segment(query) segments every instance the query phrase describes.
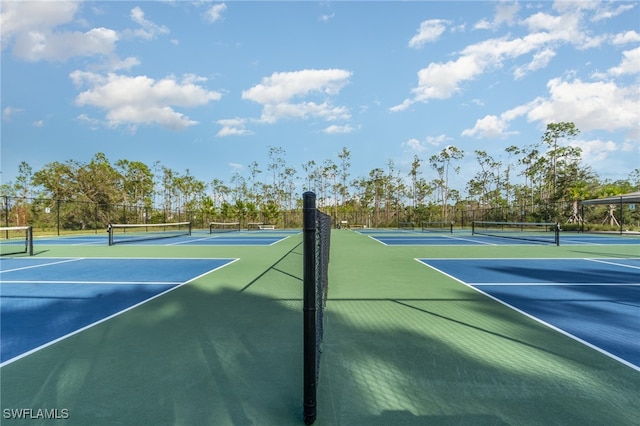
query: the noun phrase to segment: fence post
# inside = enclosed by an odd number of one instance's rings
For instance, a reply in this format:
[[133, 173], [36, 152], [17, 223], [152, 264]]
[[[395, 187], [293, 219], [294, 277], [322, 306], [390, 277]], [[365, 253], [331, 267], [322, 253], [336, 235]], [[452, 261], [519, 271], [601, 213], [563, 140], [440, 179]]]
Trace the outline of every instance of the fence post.
[[57, 218], [56, 219], [57, 235], [60, 236], [60, 205], [61, 201], [62, 200], [58, 199], [56, 201], [56, 214]]
[[5, 227], [9, 227], [9, 197], [5, 195], [4, 198], [5, 219]]

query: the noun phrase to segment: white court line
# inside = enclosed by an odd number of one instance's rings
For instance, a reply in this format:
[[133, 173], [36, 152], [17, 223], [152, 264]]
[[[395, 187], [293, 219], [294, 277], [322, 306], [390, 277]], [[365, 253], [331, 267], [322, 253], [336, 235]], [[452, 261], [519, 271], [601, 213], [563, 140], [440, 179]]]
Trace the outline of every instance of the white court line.
[[497, 246], [498, 244], [486, 242], [484, 241], [474, 240], [466, 238], [450, 236], [446, 236], [446, 238], [448, 238], [463, 241], [471, 242], [475, 244], [481, 244], [493, 246]]
[[583, 241], [576, 239], [569, 238], [565, 237], [563, 239], [561, 234], [561, 242], [565, 244], [576, 245], [595, 245], [599, 246], [604, 244], [592, 242], [590, 241]]
[[[377, 242], [385, 246], [389, 246], [388, 244], [378, 239], [371, 235], [367, 235], [368, 238], [372, 239]], [[367, 234], [362, 234], [361, 232], [361, 235], [365, 235]]]
[[635, 269], [640, 269], [640, 266], [638, 266], [623, 264], [615, 262], [602, 260], [598, 259], [593, 259], [585, 258], [584, 260], [595, 262], [617, 266], [625, 267]]
[[198, 241], [210, 240], [219, 237], [215, 236], [217, 237], [206, 237], [194, 239], [191, 239], [183, 241], [175, 242], [176, 243], [165, 244], [165, 246], [183, 245]]
[[[222, 244], [218, 246], [222, 247], [227, 246], [232, 246], [236, 247], [241, 246], [254, 246], [258, 247], [263, 246], [270, 246], [274, 245], [291, 237], [292, 236], [288, 235], [278, 239], [272, 243], [267, 245], [253, 244], [241, 244], [242, 239], [248, 237], [240, 237], [237, 239], [238, 243], [232, 242], [228, 244]], [[217, 239], [223, 237], [219, 235], [216, 236], [199, 238], [195, 239], [191, 239], [174, 243], [168, 244], [163, 245], [165, 246], [190, 245], [195, 242], [201, 241], [205, 241]]]
[[612, 283], [608, 282], [596, 283], [579, 283], [537, 282], [533, 283], [529, 282], [513, 283], [483, 283], [467, 283], [468, 285], [473, 286], [556, 286], [560, 287], [565, 286], [640, 286], [640, 284], [634, 283]]
[[107, 242], [106, 238], [105, 240], [95, 240], [82, 242], [78, 243], [70, 244], [72, 246], [76, 246], [95, 245], [102, 245], [107, 243]]
[[[11, 272], [29, 269], [49, 266], [77, 261], [87, 259], [85, 258], [72, 258], [74, 259], [69, 259], [56, 262], [47, 263], [17, 268], [5, 270], [0, 270], [0, 273]], [[7, 281], [2, 281], [5, 282]]]

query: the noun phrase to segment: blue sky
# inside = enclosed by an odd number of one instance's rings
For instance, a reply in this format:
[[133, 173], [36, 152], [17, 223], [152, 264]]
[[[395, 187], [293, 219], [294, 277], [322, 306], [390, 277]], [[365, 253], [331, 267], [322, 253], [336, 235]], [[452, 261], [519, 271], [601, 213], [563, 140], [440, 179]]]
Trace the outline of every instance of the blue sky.
[[530, 2], [421, 1], [403, 2], [248, 2], [166, 1], [24, 2], [2, 1], [1, 150], [2, 182], [15, 181], [18, 163], [26, 160], [36, 171], [52, 161], [89, 161], [96, 152], [104, 152], [112, 162], [123, 159], [161, 165], [210, 183], [215, 178], [229, 182], [234, 173], [249, 176], [248, 166], [255, 160], [266, 173], [269, 146], [283, 148], [287, 165], [296, 168], [303, 182], [302, 163], [334, 160], [344, 146], [351, 152], [351, 179], [367, 175], [375, 167], [385, 168], [391, 159], [399, 172], [408, 173], [414, 154], [424, 159], [423, 176], [429, 180], [435, 177], [425, 160], [452, 144], [465, 152], [461, 174], [452, 180], [461, 192], [476, 172], [474, 150], [484, 150], [496, 159], [506, 160], [504, 149], [511, 145], [524, 146], [539, 142], [548, 122], [573, 121], [582, 133], [566, 143], [582, 147], [584, 161], [604, 179], [625, 179], [640, 163], [640, 4], [634, 1]]

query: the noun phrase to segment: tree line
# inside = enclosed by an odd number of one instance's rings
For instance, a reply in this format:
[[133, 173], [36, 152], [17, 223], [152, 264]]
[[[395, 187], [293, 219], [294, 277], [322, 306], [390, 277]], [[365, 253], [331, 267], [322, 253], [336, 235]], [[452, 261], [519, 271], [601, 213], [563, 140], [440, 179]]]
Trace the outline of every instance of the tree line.
[[[250, 163], [244, 175], [238, 171], [227, 181], [217, 178], [207, 183], [186, 171], [181, 173], [156, 162], [150, 165], [124, 158], [111, 163], [104, 153], [97, 153], [88, 163], [71, 160], [49, 163], [36, 172], [25, 162], [20, 163], [15, 181], [0, 185], [0, 196], [31, 201], [30, 207], [49, 199], [88, 205], [85, 219], [75, 219], [84, 228], [90, 220], [106, 224], [124, 219], [129, 222], [154, 222], [173, 221], [182, 214], [189, 219], [199, 217], [203, 223], [208, 220], [272, 223], [282, 225], [297, 225], [295, 214], [301, 207], [301, 191], [315, 191], [320, 207], [338, 219], [370, 226], [394, 226], [401, 222], [439, 221], [464, 221], [463, 212], [473, 212], [473, 218], [508, 220], [519, 219], [572, 223], [582, 220], [578, 205], [580, 200], [622, 194], [640, 189], [640, 169], [631, 170], [627, 179], [617, 181], [601, 180], [593, 170], [582, 163], [582, 149], [565, 143], [580, 133], [572, 122], [549, 123], [539, 141], [528, 145], [507, 147], [498, 159], [482, 149], [467, 153], [452, 144], [427, 157], [414, 155], [410, 170], [403, 174], [390, 159], [383, 167], [372, 168], [365, 176], [351, 176], [351, 153], [345, 146], [335, 157], [322, 161], [310, 160], [297, 167], [287, 163], [285, 149], [269, 145], [266, 164]], [[461, 173], [461, 161], [469, 155], [474, 157], [478, 167], [473, 175], [467, 177], [465, 192], [451, 186], [452, 177]], [[12, 209], [17, 223], [33, 220], [25, 203], [16, 203]], [[498, 212], [489, 217], [486, 212]]]

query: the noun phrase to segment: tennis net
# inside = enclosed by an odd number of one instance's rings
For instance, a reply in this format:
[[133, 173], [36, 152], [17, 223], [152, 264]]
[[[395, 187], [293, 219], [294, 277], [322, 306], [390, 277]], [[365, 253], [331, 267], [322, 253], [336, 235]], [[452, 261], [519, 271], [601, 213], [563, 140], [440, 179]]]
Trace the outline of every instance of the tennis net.
[[538, 223], [532, 222], [502, 222], [480, 221], [472, 221], [472, 235], [481, 235], [530, 241], [542, 243], [560, 245], [560, 240], [559, 235], [560, 227], [558, 223], [548, 223], [542, 222]]
[[147, 240], [170, 238], [182, 236], [191, 235], [192, 227], [191, 222], [178, 222], [174, 223], [148, 224], [109, 224], [107, 229], [109, 238], [109, 245]]
[[0, 255], [22, 254], [23, 253], [33, 256], [33, 230], [31, 226], [18, 226], [16, 227], [0, 227]]
[[217, 233], [236, 232], [240, 232], [240, 222], [210, 222], [209, 227], [209, 233], [212, 234]]
[[316, 398], [316, 389], [319, 376], [319, 369], [322, 343], [324, 331], [324, 310], [328, 293], [328, 269], [330, 254], [330, 244], [331, 220], [330, 216], [319, 211], [316, 207], [316, 195], [312, 192], [306, 192], [303, 196], [303, 270], [304, 284], [303, 306], [304, 322], [304, 393], [303, 414], [305, 424], [310, 425], [315, 421], [317, 413]]
[[421, 221], [421, 228], [422, 232], [436, 232], [453, 233], [453, 222], [449, 221]]
[[415, 229], [415, 225], [414, 222], [398, 222], [398, 229], [401, 230], [413, 230]]

